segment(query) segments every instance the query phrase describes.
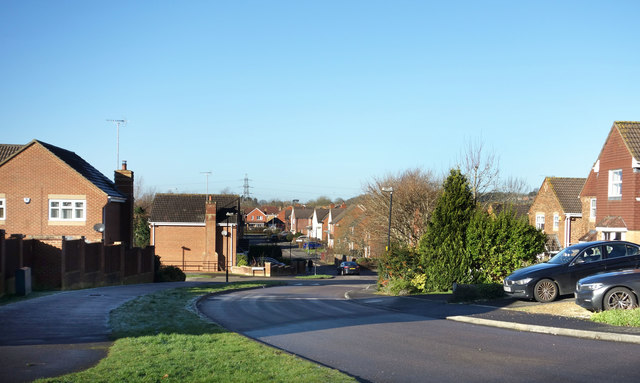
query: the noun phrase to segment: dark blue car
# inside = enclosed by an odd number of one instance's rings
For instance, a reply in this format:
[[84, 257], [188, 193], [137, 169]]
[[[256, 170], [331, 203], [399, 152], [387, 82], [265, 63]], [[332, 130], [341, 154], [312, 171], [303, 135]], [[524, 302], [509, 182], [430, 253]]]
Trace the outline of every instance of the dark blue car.
[[321, 244], [316, 242], [305, 242], [303, 246], [304, 249], [316, 249], [321, 247]]
[[616, 271], [629, 268], [638, 268], [640, 260], [640, 246], [633, 243], [621, 241], [595, 241], [597, 242], [580, 243], [566, 248], [546, 262], [516, 270], [504, 280], [503, 287], [506, 294], [518, 298], [534, 299], [540, 302], [549, 302], [554, 300], [560, 295], [572, 294], [575, 292], [576, 284], [580, 279], [594, 274], [611, 271]]

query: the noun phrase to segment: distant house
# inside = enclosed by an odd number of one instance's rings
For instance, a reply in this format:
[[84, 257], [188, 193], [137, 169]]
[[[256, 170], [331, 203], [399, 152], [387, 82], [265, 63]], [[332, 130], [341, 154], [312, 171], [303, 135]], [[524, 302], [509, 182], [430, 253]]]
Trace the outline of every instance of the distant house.
[[300, 232], [310, 237], [311, 233], [314, 209], [295, 206], [292, 210], [291, 217], [291, 231], [295, 233]]
[[615, 121], [597, 159], [589, 174], [580, 195], [582, 201], [584, 217], [588, 217], [591, 231], [586, 237], [593, 239], [627, 240], [634, 242], [640, 242], [640, 122]]
[[248, 228], [261, 228], [266, 226], [267, 220], [267, 216], [260, 208], [255, 208], [249, 212], [246, 216], [246, 223], [248, 226]]
[[19, 234], [45, 241], [54, 246], [61, 246], [62, 236], [69, 238], [84, 238], [87, 242], [122, 243], [132, 246], [133, 238], [133, 192], [134, 176], [132, 171], [128, 170], [125, 162], [120, 170], [115, 170], [115, 182], [109, 179], [75, 153], [38, 140], [34, 140], [25, 145], [0, 145], [0, 228], [11, 234]]
[[325, 237], [325, 232], [326, 228], [325, 226], [326, 222], [325, 221], [329, 214], [330, 209], [314, 209], [314, 210], [311, 222], [312, 229], [311, 230], [310, 237], [318, 240], [323, 241]]
[[235, 195], [177, 194], [157, 194], [153, 202], [150, 215], [151, 243], [155, 248], [163, 264], [177, 266], [186, 271], [225, 271], [228, 267], [236, 265], [236, 253], [239, 240], [243, 235], [243, 219], [240, 213], [240, 197]]
[[580, 237], [586, 233], [582, 218], [582, 204], [580, 198], [580, 194], [586, 179], [582, 178], [547, 177], [542, 184], [529, 210], [529, 219], [531, 224], [544, 231], [548, 236], [547, 250], [553, 252], [578, 242]]

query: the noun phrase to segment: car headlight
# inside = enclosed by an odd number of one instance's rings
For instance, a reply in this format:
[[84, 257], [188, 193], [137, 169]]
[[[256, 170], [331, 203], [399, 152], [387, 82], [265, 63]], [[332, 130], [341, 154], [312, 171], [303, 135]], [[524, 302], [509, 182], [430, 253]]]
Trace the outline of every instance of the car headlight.
[[604, 286], [603, 283], [588, 283], [586, 284], [578, 284], [578, 288], [576, 289], [580, 290], [593, 291], [601, 288]]
[[514, 280], [513, 282], [514, 284], [521, 285], [525, 285], [532, 281], [533, 278], [524, 278], [526, 279]]

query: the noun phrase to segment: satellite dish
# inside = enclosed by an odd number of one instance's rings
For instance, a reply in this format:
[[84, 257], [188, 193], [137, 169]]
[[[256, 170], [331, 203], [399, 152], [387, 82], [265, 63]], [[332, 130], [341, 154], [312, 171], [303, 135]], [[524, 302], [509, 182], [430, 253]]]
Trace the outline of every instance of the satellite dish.
[[98, 223], [93, 226], [93, 229], [98, 232], [103, 233], [105, 229], [105, 225], [102, 223]]

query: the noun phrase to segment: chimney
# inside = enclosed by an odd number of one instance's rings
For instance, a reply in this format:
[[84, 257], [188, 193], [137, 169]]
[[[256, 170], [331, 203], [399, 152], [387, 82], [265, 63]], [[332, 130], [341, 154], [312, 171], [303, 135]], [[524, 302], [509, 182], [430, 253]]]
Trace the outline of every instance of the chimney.
[[217, 261], [217, 258], [214, 257], [216, 250], [216, 242], [217, 220], [217, 204], [213, 199], [211, 195], [207, 195], [205, 210], [205, 255], [210, 261], [213, 260]]
[[126, 197], [126, 201], [122, 204], [121, 211], [120, 240], [127, 243], [131, 247], [133, 247], [133, 221], [134, 199], [134, 173], [127, 169], [127, 161], [122, 161], [122, 170], [116, 170], [114, 173], [114, 182], [118, 190]]

